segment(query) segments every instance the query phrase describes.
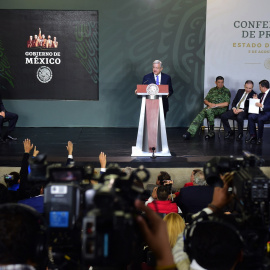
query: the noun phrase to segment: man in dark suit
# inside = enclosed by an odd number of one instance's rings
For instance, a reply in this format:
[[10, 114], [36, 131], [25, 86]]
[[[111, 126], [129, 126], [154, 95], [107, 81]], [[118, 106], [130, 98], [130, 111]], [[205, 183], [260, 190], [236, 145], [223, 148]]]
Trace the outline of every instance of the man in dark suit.
[[[0, 143], [4, 143], [7, 140], [17, 140], [17, 138], [12, 137], [10, 134], [15, 128], [18, 118], [18, 116], [17, 114], [6, 111], [6, 110], [3, 104], [1, 96], [0, 97]], [[9, 122], [9, 126], [7, 131], [5, 135], [4, 135], [2, 139], [1, 136], [2, 126], [4, 121], [8, 121]]]
[[169, 95], [167, 96], [162, 96], [164, 112], [164, 116], [166, 119], [166, 115], [169, 110], [169, 104], [168, 99], [173, 93], [173, 89], [172, 85], [171, 78], [170, 76], [164, 73], [162, 73], [163, 67], [162, 62], [159, 60], [155, 60], [153, 63], [153, 72], [146, 75], [143, 78], [142, 84], [151, 84], [164, 85], [168, 85], [169, 87]]
[[212, 200], [214, 188], [210, 186], [207, 186], [206, 183], [204, 176], [203, 171], [200, 171], [194, 175], [194, 186], [185, 187], [181, 188], [179, 196], [175, 198], [175, 201], [181, 210], [186, 221], [186, 222], [190, 221], [188, 219], [188, 214], [192, 214], [196, 213], [204, 208], [208, 206], [208, 205]]
[[221, 115], [221, 120], [223, 124], [224, 128], [225, 135], [224, 139], [229, 139], [234, 133], [231, 129], [228, 120], [231, 119], [236, 120], [238, 124], [238, 133], [236, 139], [237, 141], [241, 141], [243, 136], [243, 125], [244, 121], [248, 116], [249, 98], [253, 98], [253, 95], [257, 94], [253, 91], [254, 82], [248, 79], [245, 83], [245, 89], [239, 89], [232, 103], [232, 109], [227, 111]]
[[[264, 122], [268, 120], [270, 120], [270, 102], [269, 85], [269, 81], [265, 80], [263, 80], [259, 82], [260, 92], [261, 90], [261, 92], [258, 97], [254, 94], [253, 98], [257, 98], [261, 100], [255, 104], [259, 109], [259, 113], [257, 114], [250, 114], [248, 117], [249, 134], [250, 134], [249, 138], [245, 141], [248, 143], [257, 144], [259, 145], [262, 144], [263, 133], [264, 127]], [[257, 138], [256, 127], [256, 121], [258, 124], [258, 136]]]

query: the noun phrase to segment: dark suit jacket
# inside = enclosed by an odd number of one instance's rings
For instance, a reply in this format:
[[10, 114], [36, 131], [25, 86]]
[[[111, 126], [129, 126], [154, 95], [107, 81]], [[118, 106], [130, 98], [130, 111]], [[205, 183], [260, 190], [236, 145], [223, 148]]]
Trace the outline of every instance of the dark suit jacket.
[[[266, 114], [270, 116], [270, 91], [264, 99], [264, 101], [263, 106], [264, 104], [263, 112]], [[264, 93], [260, 93], [258, 96], [258, 99], [262, 99], [261, 98], [263, 94]]]
[[[163, 85], [168, 85], [169, 87], [169, 98], [173, 93], [173, 89], [172, 85], [171, 78], [169, 75], [162, 73], [161, 74], [161, 80], [160, 84]], [[154, 75], [154, 73], [153, 72], [144, 76], [143, 79], [142, 84], [147, 84], [156, 83]], [[163, 101], [163, 106], [165, 112], [169, 111], [169, 105], [167, 96], [164, 96], [162, 97]]]
[[175, 198], [175, 201], [182, 211], [183, 212], [183, 216], [186, 220], [187, 218], [187, 214], [192, 213], [192, 214], [196, 213], [200, 211], [204, 208], [208, 206], [208, 204], [212, 202], [213, 192], [214, 188], [210, 186], [191, 186], [187, 187], [181, 188], [179, 196]]
[[[235, 107], [235, 109], [242, 96], [245, 90], [243, 89], [239, 89], [232, 103], [232, 108]], [[249, 98], [252, 98], [254, 94], [255, 94], [257, 93], [252, 90], [248, 95], [246, 101], [245, 99], [244, 110], [247, 114], [248, 111], [249, 103]]]

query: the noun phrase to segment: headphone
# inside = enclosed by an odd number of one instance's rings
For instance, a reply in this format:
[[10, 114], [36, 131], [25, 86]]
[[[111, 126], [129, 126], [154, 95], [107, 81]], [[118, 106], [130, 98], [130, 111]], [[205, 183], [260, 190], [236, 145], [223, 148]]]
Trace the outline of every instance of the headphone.
[[[38, 264], [47, 262], [48, 256], [48, 245], [47, 228], [45, 220], [43, 216], [33, 208], [29, 206], [21, 204], [10, 203], [0, 205], [0, 216], [5, 215], [7, 221], [6, 225], [12, 226], [13, 222], [15, 223], [17, 221], [21, 223], [14, 225], [18, 227], [18, 228], [14, 230], [10, 229], [10, 237], [15, 237], [11, 241], [15, 240], [10, 247], [6, 246], [6, 242], [5, 239], [0, 239], [0, 253], [4, 252], [12, 254], [12, 253], [23, 254], [26, 249], [24, 256], [29, 256], [30, 253], [31, 258], [21, 258], [24, 259], [31, 259]], [[25, 244], [16, 242], [19, 238], [26, 242]], [[22, 216], [21, 220], [16, 220], [15, 217]], [[10, 228], [2, 228], [8, 233]], [[31, 228], [35, 231], [30, 232]], [[29, 232], [24, 230], [25, 227]], [[14, 217], [14, 221], [12, 220]]]

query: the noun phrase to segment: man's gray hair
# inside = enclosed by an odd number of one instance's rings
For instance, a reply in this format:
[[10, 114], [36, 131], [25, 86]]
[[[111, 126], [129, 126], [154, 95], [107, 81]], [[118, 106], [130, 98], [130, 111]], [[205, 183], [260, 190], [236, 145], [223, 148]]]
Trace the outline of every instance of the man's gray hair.
[[163, 65], [161, 61], [160, 60], [156, 60], [152, 63], [155, 64], [160, 64], [160, 67], [163, 68]]
[[197, 172], [194, 176], [194, 184], [196, 185], [203, 186], [207, 185], [203, 171], [201, 171]]

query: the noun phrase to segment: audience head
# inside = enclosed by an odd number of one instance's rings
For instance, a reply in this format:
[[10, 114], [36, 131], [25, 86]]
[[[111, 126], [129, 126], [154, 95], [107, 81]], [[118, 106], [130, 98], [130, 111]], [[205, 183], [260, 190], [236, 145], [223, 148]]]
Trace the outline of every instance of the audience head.
[[194, 175], [198, 172], [202, 170], [199, 169], [194, 169], [191, 174], [190, 178], [190, 182], [192, 182], [193, 184], [194, 180]]
[[46, 260], [47, 256], [47, 246], [45, 228], [41, 215], [32, 208], [28, 206], [16, 204], [4, 204], [0, 206], [0, 265], [17, 264], [27, 264], [35, 266]]
[[171, 176], [166, 172], [164, 171], [160, 171], [160, 175], [159, 173], [156, 183], [158, 185], [164, 185], [164, 180], [171, 180]]
[[14, 172], [9, 173], [9, 176], [10, 174], [13, 178], [12, 180], [6, 181], [7, 186], [10, 187], [14, 185], [19, 183], [20, 181], [20, 175], [19, 173], [14, 171]]
[[169, 213], [163, 218], [165, 222], [166, 221], [169, 238], [169, 240], [171, 248], [173, 248], [176, 243], [177, 239], [179, 234], [183, 232], [185, 227], [185, 222], [184, 220], [179, 214], [175, 213]]
[[214, 218], [210, 220], [206, 221], [201, 221], [191, 225], [191, 226], [187, 231], [187, 235], [185, 239], [185, 247], [190, 259], [195, 259], [200, 266], [209, 270], [230, 270], [234, 268], [238, 261], [240, 261], [242, 257], [242, 250], [243, 246], [242, 242], [242, 238], [240, 234], [234, 225], [228, 219], [225, 214], [224, 217]]
[[161, 201], [165, 201], [169, 199], [168, 198], [169, 192], [167, 187], [165, 186], [159, 186], [157, 189], [157, 199]]
[[203, 171], [201, 171], [197, 172], [194, 176], [194, 185], [199, 186], [203, 186], [207, 185]]

